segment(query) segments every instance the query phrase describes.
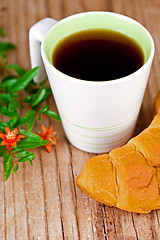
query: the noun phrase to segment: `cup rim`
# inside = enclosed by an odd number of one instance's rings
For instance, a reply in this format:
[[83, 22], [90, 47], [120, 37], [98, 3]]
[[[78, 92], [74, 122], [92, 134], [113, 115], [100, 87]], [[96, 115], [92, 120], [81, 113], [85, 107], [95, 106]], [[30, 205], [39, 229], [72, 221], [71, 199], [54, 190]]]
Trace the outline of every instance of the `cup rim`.
[[[119, 84], [119, 83], [127, 81], [135, 77], [146, 69], [152, 62], [155, 52], [155, 46], [153, 38], [148, 30], [140, 23], [132, 18], [125, 15], [113, 12], [101, 11], [90, 11], [86, 12], [81, 12], [64, 18], [56, 23], [47, 33], [42, 42], [41, 47], [41, 52], [42, 58], [47, 67], [52, 71], [53, 71], [62, 78], [66, 77], [64, 78], [67, 80], [75, 83], [93, 86], [99, 86], [108, 85]], [[139, 69], [132, 73], [124, 77], [111, 80], [101, 81], [90, 81], [76, 78], [68, 75], [60, 71], [51, 64], [46, 55], [44, 48], [44, 44], [47, 37], [57, 24], [61, 24], [64, 22], [68, 21], [68, 19], [73, 19], [81, 15], [85, 15], [88, 14], [101, 14], [114, 15], [120, 18], [127, 19], [132, 22], [137, 24], [146, 32], [149, 37], [151, 45], [151, 51], [149, 56], [147, 60]]]

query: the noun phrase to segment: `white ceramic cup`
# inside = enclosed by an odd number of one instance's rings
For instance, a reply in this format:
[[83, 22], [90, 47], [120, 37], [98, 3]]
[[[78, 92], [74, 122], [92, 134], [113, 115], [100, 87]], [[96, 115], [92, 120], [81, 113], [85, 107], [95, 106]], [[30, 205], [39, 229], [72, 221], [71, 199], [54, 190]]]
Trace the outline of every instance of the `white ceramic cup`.
[[[130, 18], [119, 14], [107, 12], [86, 12], [70, 16], [58, 22], [50, 18], [44, 19], [34, 25], [30, 30], [30, 51], [32, 67], [40, 66], [40, 70], [35, 80], [37, 82], [41, 82], [47, 75], [52, 89], [55, 100], [62, 122], [63, 127], [66, 135], [71, 144], [84, 151], [95, 153], [100, 153], [107, 152], [116, 147], [122, 146], [130, 139], [133, 133], [143, 98], [149, 75], [154, 53], [154, 43], [150, 34], [141, 24]], [[110, 29], [126, 34], [136, 40], [140, 45], [144, 53], [145, 64], [135, 72], [122, 78], [109, 81], [96, 82], [77, 79], [64, 74], [55, 68], [52, 64], [52, 55], [56, 46], [60, 40], [75, 32], [93, 28]]]

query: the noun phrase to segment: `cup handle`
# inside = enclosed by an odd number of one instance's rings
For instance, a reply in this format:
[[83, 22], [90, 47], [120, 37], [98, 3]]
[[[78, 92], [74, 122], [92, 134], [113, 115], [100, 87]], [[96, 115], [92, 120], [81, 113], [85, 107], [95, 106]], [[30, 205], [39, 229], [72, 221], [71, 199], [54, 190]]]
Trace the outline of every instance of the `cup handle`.
[[51, 27], [57, 23], [57, 21], [51, 18], [46, 18], [42, 20], [41, 20], [31, 27], [29, 33], [29, 43], [30, 51], [31, 67], [33, 68], [39, 66], [39, 71], [37, 75], [34, 79], [35, 82], [38, 83], [42, 82], [46, 77], [46, 73], [42, 59], [41, 54], [41, 44], [45, 36]]

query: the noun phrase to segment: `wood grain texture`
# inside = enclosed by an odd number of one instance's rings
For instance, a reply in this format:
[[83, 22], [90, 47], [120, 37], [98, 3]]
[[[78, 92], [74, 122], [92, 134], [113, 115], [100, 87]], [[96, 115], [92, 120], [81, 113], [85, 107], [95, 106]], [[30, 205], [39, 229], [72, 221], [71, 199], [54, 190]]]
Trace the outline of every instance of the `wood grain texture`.
[[[8, 181], [4, 182], [2, 164], [0, 166], [0, 240], [88, 240], [130, 240], [134, 239], [145, 240], [160, 239], [160, 210], [153, 211], [149, 214], [142, 214], [130, 213], [103, 205], [92, 199], [78, 189], [75, 185], [75, 179], [82, 169], [85, 163], [93, 154], [78, 150], [67, 141], [61, 123], [52, 120], [44, 119], [43, 122], [47, 127], [52, 123], [58, 136], [58, 144], [53, 149], [51, 153], [47, 153], [43, 147], [35, 151], [36, 156], [33, 167], [28, 164], [21, 164], [16, 175], [12, 175]], [[144, 25], [151, 33], [155, 41], [156, 48], [156, 52], [147, 88], [145, 94], [135, 133], [136, 134], [143, 130], [150, 122], [152, 118], [152, 106], [155, 95], [160, 88], [160, 16], [160, 0], [154, 0], [73, 0], [0, 0], [0, 24], [4, 29], [7, 34], [6, 40], [13, 42], [17, 45], [17, 50], [9, 54], [9, 63], [17, 63], [27, 69], [30, 68], [28, 37], [28, 32], [30, 27], [39, 20], [47, 17], [51, 17], [59, 20], [72, 14], [84, 11], [98, 10], [111, 11], [127, 15], [135, 19]], [[57, 111], [54, 100], [52, 97], [46, 102], [53, 111]], [[40, 131], [40, 122], [36, 122], [35, 131]], [[0, 120], [6, 120], [1, 115]]]

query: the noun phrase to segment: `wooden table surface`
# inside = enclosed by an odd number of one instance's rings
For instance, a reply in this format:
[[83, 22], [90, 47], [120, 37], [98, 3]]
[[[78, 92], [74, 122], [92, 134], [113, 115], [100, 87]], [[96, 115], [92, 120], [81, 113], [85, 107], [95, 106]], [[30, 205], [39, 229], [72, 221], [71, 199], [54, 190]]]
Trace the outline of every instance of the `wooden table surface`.
[[[49, 240], [59, 240], [63, 239], [68, 240], [107, 240], [139, 239], [141, 240], [160, 239], [160, 210], [153, 211], [149, 214], [139, 214], [126, 212], [112, 207], [105, 206], [90, 198], [75, 186], [75, 179], [82, 169], [86, 161], [93, 155], [79, 150], [72, 146], [66, 139], [61, 123], [51, 120], [46, 119], [42, 122], [48, 127], [52, 122], [58, 137], [58, 143], [51, 153], [47, 153], [44, 147], [34, 151], [36, 154], [33, 167], [26, 163], [20, 165], [18, 172], [8, 180], [4, 181], [3, 175], [2, 160], [0, 166], [0, 240]], [[75, 13], [93, 10], [100, 10], [111, 11], [124, 14], [135, 19], [144, 25], [150, 32], [154, 39], [156, 47], [156, 52], [149, 80], [138, 121], [135, 134], [148, 126], [152, 118], [152, 106], [153, 100], [157, 92], [160, 88], [160, 0], [0, 0], [0, 24], [4, 29], [7, 34], [6, 40], [16, 44], [17, 50], [9, 54], [9, 63], [16, 63], [29, 70], [30, 66], [28, 39], [28, 32], [30, 27], [39, 20], [48, 17], [52, 17], [58, 20]], [[51, 110], [57, 110], [52, 96], [48, 102]], [[37, 131], [41, 126], [37, 121], [35, 128]]]

